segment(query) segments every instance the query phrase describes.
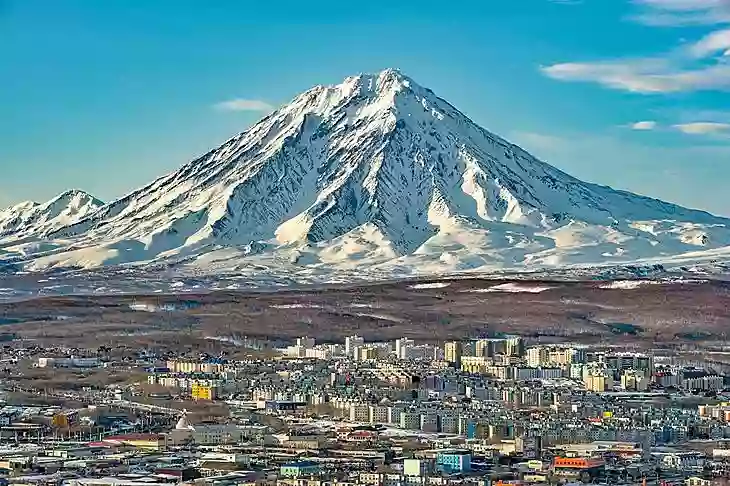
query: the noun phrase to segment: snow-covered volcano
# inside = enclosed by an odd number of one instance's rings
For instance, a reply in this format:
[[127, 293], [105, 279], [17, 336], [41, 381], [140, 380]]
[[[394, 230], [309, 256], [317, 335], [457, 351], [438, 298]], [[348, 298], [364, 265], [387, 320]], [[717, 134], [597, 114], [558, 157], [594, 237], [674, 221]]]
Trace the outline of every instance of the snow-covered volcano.
[[93, 267], [112, 264], [157, 262], [202, 270], [230, 270], [284, 268], [321, 272], [331, 270], [423, 273], [482, 268], [529, 268], [667, 259], [691, 252], [714, 250], [730, 245], [730, 220], [649, 198], [580, 181], [533, 157], [528, 152], [481, 128], [447, 102], [395, 70], [350, 77], [337, 86], [316, 86], [217, 148], [152, 183], [69, 224], [44, 234], [54, 241], [52, 250], [23, 255], [25, 268], [36, 270], [59, 266]]

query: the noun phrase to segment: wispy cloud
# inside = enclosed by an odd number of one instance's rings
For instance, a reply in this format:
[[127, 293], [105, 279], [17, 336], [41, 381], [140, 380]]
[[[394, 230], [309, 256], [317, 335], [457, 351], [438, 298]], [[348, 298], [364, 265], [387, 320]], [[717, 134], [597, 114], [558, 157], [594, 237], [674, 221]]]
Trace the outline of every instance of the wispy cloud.
[[730, 124], [714, 122], [695, 122], [693, 123], [679, 124], [672, 126], [676, 129], [686, 134], [695, 135], [730, 135]]
[[696, 121], [684, 123], [679, 123], [663, 125], [655, 121], [640, 121], [625, 126], [633, 130], [642, 131], [680, 132], [688, 135], [705, 136], [720, 140], [727, 140], [730, 135], [730, 123], [714, 121]]
[[595, 82], [606, 87], [644, 94], [715, 90], [725, 90], [730, 88], [730, 64], [720, 60], [711, 60], [709, 65], [697, 65], [690, 59], [669, 55], [665, 58], [631, 59], [580, 63], [562, 63], [541, 68], [543, 73], [554, 79], [566, 81], [574, 81]]
[[630, 125], [630, 126], [633, 130], [646, 131], [653, 130], [657, 128], [657, 122], [653, 121], [640, 121]]
[[730, 23], [730, 3], [726, 0], [634, 0], [635, 4], [641, 8], [640, 12], [631, 18], [637, 21], [648, 25], [659, 26], [712, 25]]
[[239, 98], [216, 103], [213, 107], [218, 110], [225, 111], [251, 111], [266, 112], [271, 111], [275, 108], [268, 103], [262, 100], [242, 99]]
[[[568, 81], [594, 82], [609, 88], [646, 94], [717, 90], [730, 90], [730, 28], [722, 28], [708, 33], [700, 39], [685, 45], [674, 46], [666, 52], [653, 57], [616, 59], [591, 62], [567, 62], [541, 67], [542, 72], [553, 79]], [[717, 24], [730, 23], [730, 0], [634, 0], [634, 3], [642, 7], [645, 15], [670, 15], [676, 25], [681, 25], [682, 19], [703, 16], [704, 24]], [[656, 26], [656, 22], [647, 22], [647, 17], [638, 17], [645, 23]]]
[[723, 30], [719, 30], [711, 33], [692, 45], [691, 45], [689, 50], [691, 54], [698, 58], [703, 58], [714, 54], [720, 52], [723, 54], [728, 54], [724, 51], [730, 49], [730, 29]]

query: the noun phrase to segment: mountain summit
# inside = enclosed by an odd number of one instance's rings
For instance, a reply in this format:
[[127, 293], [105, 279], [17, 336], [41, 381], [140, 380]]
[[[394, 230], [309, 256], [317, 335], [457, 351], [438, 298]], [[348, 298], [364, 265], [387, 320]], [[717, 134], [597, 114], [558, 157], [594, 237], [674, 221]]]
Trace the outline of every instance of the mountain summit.
[[42, 204], [31, 201], [24, 202], [0, 211], [0, 240], [9, 237], [15, 238], [22, 237], [42, 236], [48, 233], [68, 225], [88, 215], [103, 205], [101, 201], [81, 190], [69, 190]]
[[130, 262], [154, 262], [205, 269], [235, 270], [286, 267], [316, 271], [367, 269], [403, 272], [438, 272], [479, 268], [533, 268], [668, 258], [730, 244], [729, 220], [646, 197], [580, 181], [539, 160], [517, 146], [480, 127], [448, 103], [397, 70], [348, 77], [339, 85], [313, 87], [237, 136], [173, 172], [46, 235], [59, 243], [54, 251], [27, 256], [26, 265], [30, 270], [69, 265], [89, 267]]

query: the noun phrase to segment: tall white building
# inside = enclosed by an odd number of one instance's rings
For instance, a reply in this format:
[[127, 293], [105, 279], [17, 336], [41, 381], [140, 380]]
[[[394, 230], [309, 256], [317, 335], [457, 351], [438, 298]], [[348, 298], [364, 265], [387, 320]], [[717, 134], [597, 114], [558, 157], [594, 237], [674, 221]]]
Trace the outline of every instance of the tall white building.
[[313, 358], [325, 360], [331, 358], [331, 353], [328, 347], [320, 347], [318, 348], [309, 348], [305, 350], [305, 357], [309, 358]]
[[301, 347], [305, 349], [309, 349], [314, 347], [315, 345], [315, 340], [314, 338], [306, 337], [301, 337], [296, 339], [296, 345], [297, 347]]
[[409, 358], [409, 349], [414, 345], [414, 341], [408, 338], [404, 337], [395, 341], [395, 354], [398, 359], [404, 360]]
[[364, 338], [356, 335], [345, 338], [345, 352], [346, 356], [351, 357], [353, 356], [355, 346], [356, 347], [360, 347], [364, 345]]
[[505, 339], [505, 346], [506, 348], [505, 353], [509, 356], [523, 356], [525, 352], [525, 343], [521, 336], [510, 336]]
[[536, 368], [543, 365], [547, 363], [548, 359], [548, 351], [545, 347], [541, 346], [534, 347], [528, 348], [526, 353], [527, 363], [528, 367]]

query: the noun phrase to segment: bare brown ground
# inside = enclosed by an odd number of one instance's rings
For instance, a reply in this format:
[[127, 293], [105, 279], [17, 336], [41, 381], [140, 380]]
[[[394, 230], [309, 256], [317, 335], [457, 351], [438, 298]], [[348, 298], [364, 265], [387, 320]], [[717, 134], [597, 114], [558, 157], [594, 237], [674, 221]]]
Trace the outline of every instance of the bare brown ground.
[[[448, 287], [414, 289], [411, 282], [260, 293], [217, 292], [199, 295], [64, 297], [0, 304], [0, 318], [22, 319], [20, 323], [3, 325], [0, 329], [39, 343], [85, 346], [109, 345], [122, 350], [125, 346], [136, 349], [141, 345], [196, 351], [227, 346], [206, 338], [220, 336], [287, 340], [302, 335], [309, 335], [325, 341], [342, 341], [347, 336], [356, 333], [370, 340], [388, 340], [403, 336], [432, 341], [506, 333], [574, 339], [645, 343], [688, 341], [724, 341], [730, 327], [730, 284], [722, 282], [647, 285], [632, 289], [605, 289], [602, 282], [515, 282], [519, 285], [551, 287], [540, 293], [473, 292], [506, 283], [492, 280], [447, 280]], [[132, 302], [167, 303], [194, 302], [196, 308], [170, 312], [146, 312], [130, 310]], [[66, 316], [67, 320], [48, 320], [59, 315]]]

